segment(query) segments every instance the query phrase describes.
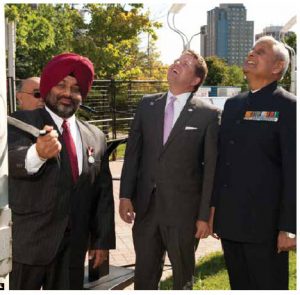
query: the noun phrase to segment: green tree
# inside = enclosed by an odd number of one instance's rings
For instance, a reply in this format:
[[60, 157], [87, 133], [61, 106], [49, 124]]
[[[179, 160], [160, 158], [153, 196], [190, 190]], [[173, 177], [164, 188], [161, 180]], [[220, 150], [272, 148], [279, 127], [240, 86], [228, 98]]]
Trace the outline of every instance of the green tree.
[[227, 77], [227, 65], [225, 61], [215, 56], [211, 56], [213, 57], [209, 57], [205, 58], [208, 68], [208, 74], [204, 84], [213, 86], [224, 85], [224, 81], [226, 81]]
[[[293, 31], [292, 33], [285, 37], [285, 41], [287, 45], [294, 49], [295, 53], [297, 52], [297, 44], [296, 35]], [[289, 91], [291, 83], [291, 69], [289, 64], [289, 67], [284, 77], [280, 82], [280, 83], [285, 89]]]
[[96, 74], [98, 78], [132, 79], [136, 79], [143, 74], [143, 68], [140, 62], [141, 53], [139, 49], [140, 39], [139, 37], [141, 33], [148, 33], [152, 39], [157, 40], [155, 29], [161, 27], [160, 23], [149, 20], [149, 12], [142, 12], [143, 4], [88, 4], [83, 7], [91, 18], [90, 22], [86, 24], [86, 33], [79, 37], [75, 42], [74, 47], [76, 51], [89, 56], [94, 63], [96, 70]]
[[[143, 4], [88, 4], [83, 6], [88, 22], [84, 21], [83, 15], [71, 5], [65, 4], [40, 4], [36, 5], [22, 4], [9, 4], [5, 6], [6, 17], [17, 22], [16, 76], [20, 79], [30, 76], [39, 75], [44, 64], [57, 54], [64, 52], [75, 52], [89, 57], [94, 64], [96, 78], [137, 79], [144, 76], [145, 66], [145, 59], [141, 58], [144, 54], [139, 48], [141, 33], [148, 33], [154, 43], [157, 37], [154, 31], [162, 25], [149, 19], [149, 12], [143, 11]], [[153, 69], [158, 63], [158, 55], [151, 54]], [[162, 64], [158, 69], [164, 70]], [[154, 75], [159, 76], [160, 72]]]
[[166, 80], [167, 76], [167, 73], [168, 65], [164, 65], [161, 61], [159, 61], [160, 54], [157, 49], [155, 43], [155, 39], [154, 41], [151, 37], [149, 33], [148, 35], [147, 50], [145, 51], [140, 52], [137, 57], [139, 66], [141, 67], [141, 74], [138, 78], [138, 79], [145, 80]]
[[39, 75], [43, 65], [55, 55], [67, 51], [72, 51], [72, 43], [76, 33], [76, 28], [82, 26], [83, 22], [78, 11], [74, 9], [68, 4], [59, 4], [55, 5], [47, 4], [41, 4], [33, 7], [27, 4], [11, 4], [5, 6], [6, 17], [16, 22], [17, 31], [16, 42], [16, 75], [19, 79], [31, 76]]
[[219, 58], [215, 56], [205, 58], [208, 68], [208, 75], [205, 81], [205, 85], [218, 86], [237, 86], [242, 87], [243, 90], [247, 88], [247, 84], [241, 67], [234, 65], [229, 66], [224, 60]]
[[242, 68], [236, 65], [231, 65], [233, 66], [227, 66], [227, 75], [226, 73], [225, 78], [223, 81], [224, 85], [229, 86], [239, 86], [245, 84], [245, 81], [243, 72]]

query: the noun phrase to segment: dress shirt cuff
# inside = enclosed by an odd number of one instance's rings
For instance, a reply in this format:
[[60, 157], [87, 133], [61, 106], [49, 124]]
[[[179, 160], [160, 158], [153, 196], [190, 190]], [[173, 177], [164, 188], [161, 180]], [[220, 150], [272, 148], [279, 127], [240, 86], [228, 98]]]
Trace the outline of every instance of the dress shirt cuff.
[[25, 160], [25, 169], [27, 170], [28, 174], [32, 174], [37, 173], [42, 166], [47, 160], [48, 159], [41, 159], [38, 154], [36, 148], [36, 144], [34, 144], [28, 149], [27, 154]]

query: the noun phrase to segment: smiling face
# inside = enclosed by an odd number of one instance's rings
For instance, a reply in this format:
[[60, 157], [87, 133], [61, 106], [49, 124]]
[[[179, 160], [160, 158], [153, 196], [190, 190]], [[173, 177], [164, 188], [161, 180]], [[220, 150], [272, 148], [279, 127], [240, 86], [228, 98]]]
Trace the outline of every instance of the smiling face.
[[256, 89], [260, 88], [272, 82], [280, 79], [283, 68], [283, 61], [279, 60], [277, 56], [275, 51], [274, 46], [271, 42], [265, 41], [258, 41], [249, 53], [244, 63], [243, 68], [244, 73], [246, 76], [249, 84], [254, 84]]
[[169, 84], [171, 92], [176, 95], [181, 93], [190, 92], [194, 91], [195, 86], [201, 82], [201, 78], [197, 76], [196, 72], [196, 68], [197, 60], [193, 55], [189, 54], [182, 54], [179, 59], [175, 60], [173, 64], [169, 67], [167, 77]]
[[72, 116], [77, 110], [82, 101], [82, 97], [81, 95], [79, 86], [75, 77], [70, 76], [66, 76], [63, 80], [59, 82], [56, 86], [52, 87], [50, 91], [45, 100], [46, 106], [59, 116], [63, 118], [68, 118]]

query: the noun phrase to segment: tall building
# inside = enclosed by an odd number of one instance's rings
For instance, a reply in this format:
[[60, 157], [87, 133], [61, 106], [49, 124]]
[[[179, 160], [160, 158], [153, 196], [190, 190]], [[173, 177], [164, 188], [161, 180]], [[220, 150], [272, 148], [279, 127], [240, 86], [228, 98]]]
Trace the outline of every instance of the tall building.
[[[280, 33], [283, 27], [284, 26], [268, 26], [263, 29], [263, 32], [255, 35], [255, 40], [257, 40], [261, 37], [266, 35], [273, 36], [276, 40], [280, 41]], [[285, 34], [286, 37], [293, 33], [290, 31]]]
[[206, 56], [207, 56], [206, 48], [205, 44], [206, 46], [207, 40], [207, 25], [203, 25], [205, 26], [201, 26], [200, 31], [200, 49], [201, 55], [205, 57]]
[[[200, 40], [205, 43], [201, 45], [201, 54], [204, 56], [217, 56], [226, 60], [228, 64], [242, 65], [248, 52], [253, 47], [254, 21], [246, 21], [246, 7], [242, 4], [219, 4], [221, 5], [207, 12], [207, 23], [206, 30], [203, 29], [204, 36]], [[202, 30], [205, 26], [201, 27]]]

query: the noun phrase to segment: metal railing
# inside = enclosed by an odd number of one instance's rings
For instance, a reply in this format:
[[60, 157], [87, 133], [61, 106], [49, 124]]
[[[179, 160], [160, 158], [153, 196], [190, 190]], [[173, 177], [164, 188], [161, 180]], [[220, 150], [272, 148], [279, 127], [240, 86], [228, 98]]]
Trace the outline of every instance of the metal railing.
[[168, 87], [167, 81], [147, 80], [121, 81], [122, 80], [95, 80], [88, 96], [84, 101], [84, 105], [91, 109], [88, 111], [80, 110], [78, 116], [99, 127], [106, 135], [108, 139], [112, 139], [123, 138], [127, 136], [137, 105], [143, 95], [167, 91]]
[[[87, 97], [83, 102], [83, 106], [77, 113], [78, 117], [100, 128], [105, 134], [108, 141], [126, 138], [128, 135], [129, 129], [135, 113], [136, 109], [138, 103], [145, 94], [164, 92], [168, 90], [168, 82], [164, 80], [112, 80], [94, 80], [92, 87]], [[222, 108], [227, 97], [218, 97], [219, 90], [226, 90], [226, 87], [212, 86], [204, 86], [199, 89], [195, 95], [208, 99], [214, 104]], [[8, 87], [8, 113], [10, 114], [16, 110], [15, 93], [13, 93], [14, 87]], [[7, 80], [8, 86], [20, 83], [20, 80], [13, 81], [10, 77]], [[227, 87], [228, 88], [237, 88], [230, 91], [241, 92], [241, 87]], [[229, 96], [233, 96], [232, 92]]]

